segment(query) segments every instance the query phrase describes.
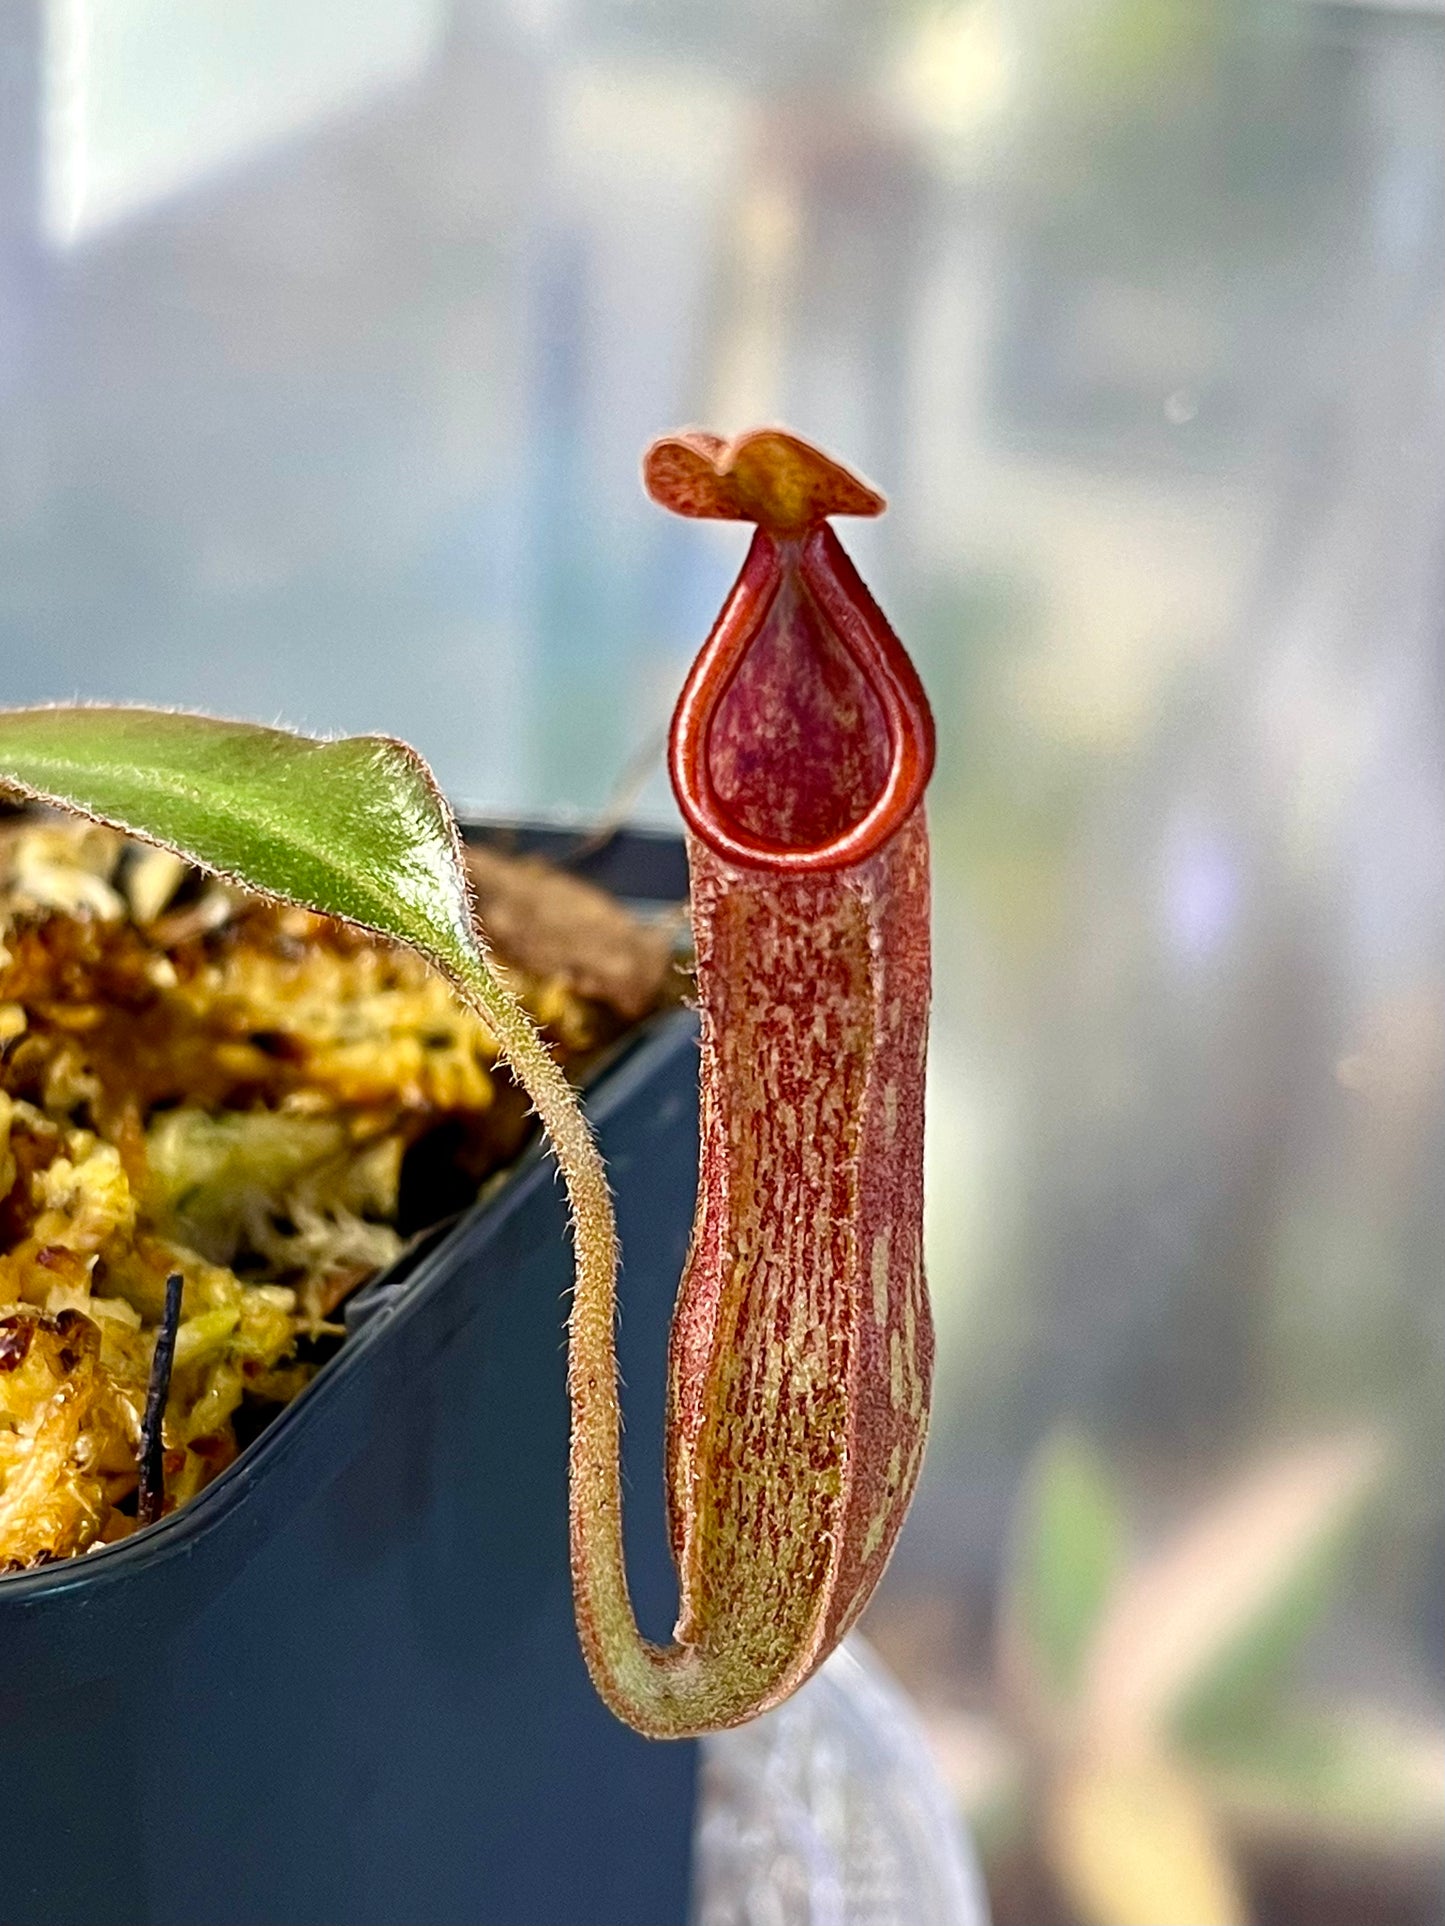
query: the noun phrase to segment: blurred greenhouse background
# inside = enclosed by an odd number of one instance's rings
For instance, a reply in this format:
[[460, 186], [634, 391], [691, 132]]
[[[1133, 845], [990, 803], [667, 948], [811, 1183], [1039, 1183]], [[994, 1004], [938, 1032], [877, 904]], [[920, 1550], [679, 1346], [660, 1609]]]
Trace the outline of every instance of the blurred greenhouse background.
[[177, 702], [326, 729], [384, 728], [415, 740], [456, 796], [488, 812], [598, 812], [638, 773], [637, 814], [671, 819], [658, 744], [679, 679], [742, 555], [738, 532], [669, 523], [640, 496], [638, 452], [662, 428], [782, 420], [855, 462], [891, 494], [887, 519], [842, 530], [931, 685], [940, 726], [929, 1259], [942, 1343], [936, 1431], [918, 1504], [867, 1628], [923, 1706], [951, 1781], [979, 1831], [999, 1926], [1323, 1926], [1437, 1919], [1445, 1812], [1445, 1126], [1445, 6], [1206, 0], [11, 0], [0, 14], [0, 664], [6, 703], [77, 695]]

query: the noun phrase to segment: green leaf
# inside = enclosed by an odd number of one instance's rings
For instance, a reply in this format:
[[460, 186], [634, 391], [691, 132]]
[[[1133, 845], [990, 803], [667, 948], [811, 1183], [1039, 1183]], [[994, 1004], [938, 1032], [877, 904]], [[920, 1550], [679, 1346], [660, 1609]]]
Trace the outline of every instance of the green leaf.
[[275, 729], [187, 714], [131, 708], [57, 707], [0, 712], [0, 786], [89, 815], [264, 894], [331, 914], [415, 947], [456, 980], [473, 980], [481, 966], [455, 824], [424, 761], [407, 744], [373, 735], [322, 742]]
[[1170, 1709], [1168, 1724], [1171, 1736], [1181, 1747], [1208, 1747], [1246, 1729], [1268, 1724], [1277, 1718], [1289, 1691], [1291, 1663], [1330, 1608], [1346, 1574], [1351, 1518], [1345, 1517], [1300, 1551], [1294, 1567], [1281, 1573], [1273, 1593], [1261, 1601], [1252, 1617], [1224, 1642]]
[[1080, 1437], [1060, 1432], [1044, 1444], [1031, 1471], [1015, 1534], [1008, 1611], [1027, 1656], [1055, 1699], [1068, 1699], [1075, 1692], [1088, 1646], [1120, 1570], [1125, 1550], [1125, 1523], [1116, 1488], [1100, 1456]]
[[1116, 1745], [1163, 1744], [1167, 1736], [1200, 1742], [1205, 1734], [1247, 1718], [1317, 1618], [1330, 1595], [1344, 1536], [1381, 1471], [1382, 1447], [1375, 1435], [1362, 1433], [1292, 1450], [1254, 1466], [1123, 1580], [1094, 1642], [1083, 1684], [1084, 1719], [1091, 1733]]
[[1445, 1733], [1436, 1725], [1410, 1722], [1367, 1706], [1324, 1711], [1286, 1710], [1266, 1724], [1222, 1738], [1210, 1751], [1191, 1754], [1190, 1766], [1231, 1827], [1255, 1840], [1309, 1844], [1316, 1849], [1354, 1845], [1400, 1850], [1437, 1845], [1445, 1801]]

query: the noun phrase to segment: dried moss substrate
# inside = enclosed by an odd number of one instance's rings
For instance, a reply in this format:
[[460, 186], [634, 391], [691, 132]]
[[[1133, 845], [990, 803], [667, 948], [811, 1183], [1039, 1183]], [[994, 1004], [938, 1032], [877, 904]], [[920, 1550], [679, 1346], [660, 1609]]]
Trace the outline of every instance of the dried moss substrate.
[[[168, 1276], [182, 1276], [181, 1317], [163, 1424], [163, 1510], [187, 1503], [308, 1380], [342, 1332], [336, 1314], [346, 1295], [400, 1253], [407, 1237], [465, 1204], [525, 1141], [529, 1119], [486, 1027], [417, 956], [322, 918], [258, 901], [106, 831], [51, 818], [19, 817], [0, 829], [0, 1570], [18, 1570], [114, 1541], [135, 1529], [141, 1419]], [[673, 992], [670, 940], [591, 887], [534, 863], [477, 851], [472, 858], [479, 908], [507, 975], [572, 1073]]]

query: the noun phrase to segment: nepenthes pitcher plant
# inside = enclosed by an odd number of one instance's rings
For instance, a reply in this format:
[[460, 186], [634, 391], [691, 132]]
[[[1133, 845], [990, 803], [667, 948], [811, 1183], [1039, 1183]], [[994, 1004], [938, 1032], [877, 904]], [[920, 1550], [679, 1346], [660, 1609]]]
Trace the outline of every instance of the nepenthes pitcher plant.
[[931, 717], [917, 674], [830, 527], [830, 516], [879, 514], [883, 498], [837, 463], [789, 433], [765, 428], [728, 443], [696, 431], [663, 438], [647, 452], [643, 477], [655, 501], [681, 515], [751, 522], [756, 530], [740, 575], [687, 680], [672, 724], [670, 770], [687, 831], [700, 1038], [701, 1151], [695, 1223], [673, 1323], [668, 1410], [668, 1500], [681, 1607], [672, 1645], [646, 1642], [632, 1613], [623, 1558], [615, 1338], [617, 1246], [605, 1170], [574, 1094], [490, 962], [471, 908], [455, 822], [416, 752], [386, 736], [320, 741], [200, 716], [125, 708], [59, 708], [0, 712], [0, 787], [102, 820], [261, 893], [351, 921], [420, 950], [487, 1021], [547, 1132], [569, 1192], [576, 1244], [576, 1284], [569, 1323], [572, 1564], [580, 1639], [599, 1694], [622, 1719], [652, 1737], [685, 1736], [741, 1723], [780, 1701], [812, 1673], [856, 1620], [885, 1567], [918, 1477], [928, 1420], [933, 1341], [921, 1253], [923, 1105], [930, 972], [928, 851], [922, 799], [935, 754]]

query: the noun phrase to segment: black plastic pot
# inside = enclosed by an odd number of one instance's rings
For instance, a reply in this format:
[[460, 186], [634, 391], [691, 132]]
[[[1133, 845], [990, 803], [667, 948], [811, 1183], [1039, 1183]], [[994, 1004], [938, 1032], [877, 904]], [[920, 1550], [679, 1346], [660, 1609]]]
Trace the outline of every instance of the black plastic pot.
[[[0, 1725], [7, 1761], [0, 1910], [5, 1926], [667, 1926], [686, 1917], [696, 1748], [637, 1739], [596, 1701], [577, 1650], [567, 1564], [564, 1321], [572, 1268], [563, 1197], [552, 1167], [535, 1147], [493, 1196], [441, 1239], [402, 1282], [379, 1280], [354, 1306], [354, 1333], [309, 1389], [191, 1506], [112, 1549], [0, 1583]], [[589, 1097], [615, 1189], [626, 1258], [620, 1351], [627, 1388], [630, 1563], [644, 1626], [665, 1635], [675, 1603], [661, 1508], [662, 1393], [667, 1322], [687, 1239], [696, 1177], [696, 1064], [692, 1018], [681, 1012], [660, 1018], [596, 1082]], [[621, 837], [588, 866], [628, 895], [670, 898], [686, 887], [679, 846], [668, 839]]]

